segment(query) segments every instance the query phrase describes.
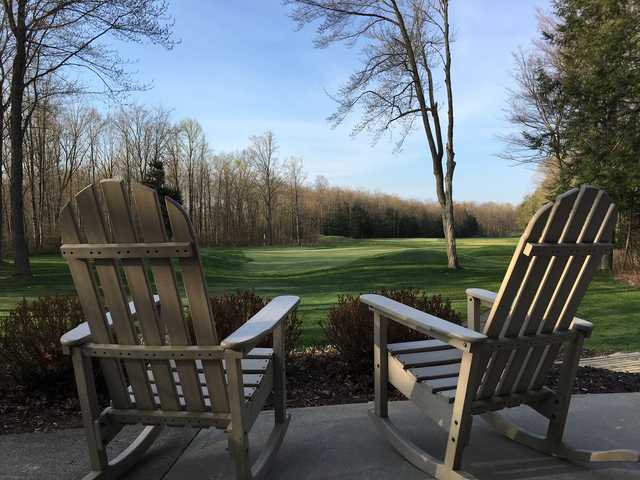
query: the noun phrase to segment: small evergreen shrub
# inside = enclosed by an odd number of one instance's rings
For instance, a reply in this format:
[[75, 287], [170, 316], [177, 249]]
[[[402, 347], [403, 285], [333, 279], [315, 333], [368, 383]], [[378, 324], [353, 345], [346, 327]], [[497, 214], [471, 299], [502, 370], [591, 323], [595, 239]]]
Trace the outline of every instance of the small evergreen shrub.
[[[360, 302], [357, 295], [340, 295], [337, 303], [330, 309], [326, 321], [321, 321], [320, 325], [330, 344], [334, 345], [345, 363], [354, 374], [369, 374], [373, 367], [373, 315], [368, 306]], [[456, 324], [460, 324], [460, 316], [451, 306], [450, 300], [445, 300], [439, 295], [428, 295], [425, 291], [416, 289], [381, 289], [375, 292], [412, 307]], [[407, 328], [395, 322], [389, 322], [388, 343], [428, 339], [429, 337]]]
[[[248, 320], [262, 308], [267, 305], [270, 299], [266, 297], [262, 297], [258, 295], [253, 291], [247, 290], [238, 290], [238, 291], [210, 297], [210, 299], [218, 335], [221, 340], [227, 337]], [[295, 309], [285, 320], [285, 346], [288, 354], [292, 353], [299, 343], [301, 333], [302, 321], [297, 315]], [[270, 338], [263, 342], [258, 346], [272, 346]]]
[[84, 321], [83, 314], [78, 299], [74, 296], [51, 296], [43, 297], [31, 302], [24, 299], [4, 318], [0, 318], [0, 360], [7, 376], [27, 392], [40, 393], [50, 397], [61, 394], [72, 395], [75, 390], [71, 358], [63, 354], [60, 341], [62, 335]]

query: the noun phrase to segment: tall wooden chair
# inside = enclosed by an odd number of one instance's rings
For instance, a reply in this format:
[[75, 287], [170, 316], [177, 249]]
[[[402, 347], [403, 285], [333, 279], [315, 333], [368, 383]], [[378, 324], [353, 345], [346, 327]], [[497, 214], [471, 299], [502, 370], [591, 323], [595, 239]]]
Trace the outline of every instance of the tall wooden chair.
[[[398, 452], [417, 467], [439, 479], [445, 480], [474, 478], [460, 469], [463, 451], [468, 442], [473, 418], [479, 414], [504, 435], [541, 452], [578, 461], [640, 461], [640, 455], [637, 451], [622, 450], [593, 452], [571, 448], [562, 440], [583, 341], [592, 331], [592, 324], [574, 316], [603, 255], [610, 250], [615, 220], [615, 208], [606, 192], [590, 186], [583, 186], [559, 196], [554, 202], [544, 205], [531, 220], [519, 242], [498, 293], [477, 289], [467, 289], [470, 328], [459, 326], [378, 295], [367, 294], [360, 297], [374, 312], [375, 402], [371, 417]], [[448, 440], [444, 462], [437, 460], [403, 437], [402, 432], [388, 419], [387, 404], [388, 381], [444, 429], [448, 429]], [[535, 435], [512, 423], [496, 412], [519, 405], [527, 405], [548, 419], [546, 436]], [[430, 336], [435, 340], [387, 344], [387, 327], [391, 320]], [[548, 372], [556, 360], [561, 362], [559, 386], [554, 390], [544, 385]], [[490, 305], [491, 309], [483, 329], [479, 326], [481, 304]]]
[[[284, 319], [296, 306], [299, 299], [293, 296], [278, 296], [235, 332], [220, 342], [210, 304], [198, 248], [191, 223], [181, 205], [167, 198], [166, 205], [173, 238], [168, 239], [161, 208], [155, 191], [142, 185], [133, 185], [131, 199], [120, 180], [106, 180], [81, 190], [76, 197], [78, 219], [73, 204], [67, 204], [61, 211], [62, 254], [67, 261], [83, 311], [88, 321], [61, 337], [62, 346], [72, 357], [92, 470], [84, 479], [117, 478], [135, 463], [152, 443], [164, 425], [227, 429], [238, 480], [258, 478], [264, 474], [279, 448], [289, 423], [285, 408], [285, 370]], [[249, 460], [248, 433], [271, 392], [275, 410], [275, 426], [263, 451], [252, 466]], [[141, 424], [146, 426], [136, 440], [117, 457], [109, 462], [105, 447], [125, 424]], [[92, 363], [94, 358], [99, 361], [112, 404], [101, 412], [98, 407]], [[273, 334], [273, 348], [253, 348], [269, 334]], [[190, 324], [184, 315], [188, 306]]]

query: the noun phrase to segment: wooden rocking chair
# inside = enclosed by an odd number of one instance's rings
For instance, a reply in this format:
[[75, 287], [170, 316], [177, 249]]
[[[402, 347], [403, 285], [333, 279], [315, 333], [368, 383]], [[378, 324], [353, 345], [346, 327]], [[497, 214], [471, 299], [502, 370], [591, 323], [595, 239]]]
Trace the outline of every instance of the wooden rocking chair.
[[[559, 196], [554, 202], [544, 205], [531, 220], [520, 240], [498, 293], [468, 288], [469, 328], [459, 326], [378, 295], [366, 294], [359, 297], [374, 312], [375, 401], [371, 417], [396, 450], [418, 468], [439, 479], [446, 480], [475, 478], [460, 470], [463, 450], [468, 442], [473, 416], [480, 415], [505, 436], [544, 453], [576, 461], [640, 461], [640, 452], [626, 450], [602, 451], [575, 450], [562, 441], [577, 368], [584, 340], [592, 331], [592, 323], [573, 317], [604, 254], [610, 250], [615, 220], [615, 208], [606, 192], [589, 186], [583, 186]], [[444, 462], [438, 461], [405, 438], [388, 418], [387, 401], [388, 381], [449, 433]], [[549, 420], [546, 436], [531, 434], [502, 416], [496, 411], [526, 404]], [[434, 338], [434, 340], [387, 344], [387, 328], [389, 319]], [[555, 390], [545, 387], [545, 381], [551, 366], [558, 360], [562, 361], [559, 385]], [[492, 306], [484, 327], [480, 329], [480, 304]]]
[[[155, 191], [142, 185], [132, 185], [132, 204], [120, 180], [103, 180], [99, 186], [90, 185], [76, 195], [79, 223], [70, 203], [61, 211], [62, 254], [68, 263], [82, 308], [87, 321], [61, 338], [63, 347], [72, 357], [92, 471], [85, 479], [117, 478], [133, 465], [149, 447], [163, 426], [214, 427], [227, 430], [238, 479], [253, 479], [263, 476], [279, 448], [289, 423], [285, 408], [285, 370], [284, 319], [296, 306], [300, 299], [293, 296], [277, 297], [230, 336], [219, 342], [193, 228], [183, 208], [171, 199], [165, 199], [173, 238], [168, 241], [162, 211]], [[272, 391], [275, 411], [275, 425], [264, 449], [253, 466], [249, 460], [248, 433]], [[106, 446], [126, 424], [141, 424], [146, 426], [136, 440], [111, 462], [107, 459]], [[112, 404], [101, 412], [98, 407], [92, 365], [94, 357], [99, 360]], [[253, 348], [269, 334], [273, 334], [273, 348]], [[186, 321], [179, 277], [185, 292], [191, 322]], [[104, 199], [105, 216], [98, 200], [100, 190]]]

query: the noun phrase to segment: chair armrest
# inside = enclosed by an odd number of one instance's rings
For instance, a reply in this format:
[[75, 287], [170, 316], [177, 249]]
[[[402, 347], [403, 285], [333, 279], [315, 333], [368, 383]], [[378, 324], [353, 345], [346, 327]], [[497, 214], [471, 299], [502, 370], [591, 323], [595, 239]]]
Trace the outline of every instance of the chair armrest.
[[234, 350], [243, 350], [258, 343], [261, 339], [267, 335], [296, 307], [300, 300], [298, 296], [278, 296], [271, 301], [250, 319], [221, 342], [221, 346]]
[[497, 296], [497, 293], [483, 289], [473, 288], [468, 288], [466, 292], [467, 297], [479, 300], [482, 303], [490, 306], [494, 303]]
[[[65, 350], [73, 346], [80, 345], [91, 341], [91, 334], [88, 322], [84, 322], [66, 333], [60, 338], [60, 342]], [[113, 322], [110, 313], [106, 312], [105, 317], [107, 322], [107, 326], [111, 329]], [[129, 308], [131, 313], [135, 315], [136, 311], [134, 303], [131, 301], [129, 304]], [[154, 301], [158, 307], [160, 303], [159, 295], [154, 295]]]
[[374, 294], [365, 294], [360, 296], [360, 301], [368, 305], [374, 310], [378, 311], [384, 316], [414, 330], [441, 340], [454, 346], [459, 346], [460, 343], [472, 343], [481, 342], [487, 339], [485, 335], [426, 313], [380, 295]]
[[[60, 342], [63, 348], [68, 348], [76, 345], [80, 345], [87, 342], [91, 340], [91, 334], [88, 322], [84, 322], [76, 326], [76, 327], [62, 335]], [[108, 324], [111, 326], [111, 323]]]
[[591, 322], [581, 319], [575, 316], [570, 326], [570, 330], [578, 331], [584, 334], [586, 338], [590, 337], [594, 326]]

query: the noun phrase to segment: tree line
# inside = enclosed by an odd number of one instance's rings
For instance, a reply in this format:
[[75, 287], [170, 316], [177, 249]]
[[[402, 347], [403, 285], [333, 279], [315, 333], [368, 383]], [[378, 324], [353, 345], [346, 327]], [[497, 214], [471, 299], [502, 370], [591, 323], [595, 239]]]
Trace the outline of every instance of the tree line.
[[[142, 182], [184, 203], [192, 220], [200, 242], [204, 245], [242, 245], [307, 244], [315, 242], [319, 235], [337, 235], [358, 238], [385, 237], [444, 237], [438, 203], [402, 199], [396, 196], [354, 190], [330, 185], [323, 176], [309, 182], [301, 157], [281, 158], [278, 141], [272, 131], [250, 137], [245, 148], [235, 152], [215, 152], [199, 123], [195, 119], [172, 120], [169, 110], [160, 107], [150, 108], [139, 105], [122, 106], [110, 111], [103, 112], [81, 102], [57, 103], [43, 100], [35, 109], [25, 130], [24, 161], [25, 182], [23, 194], [25, 209], [25, 233], [31, 251], [51, 250], [59, 245], [58, 212], [83, 187], [104, 178], [121, 177], [129, 187], [133, 182]], [[514, 207], [508, 204], [458, 203], [456, 231], [461, 236], [498, 236], [512, 234], [516, 229]], [[9, 173], [3, 183], [2, 233], [5, 247], [11, 237], [10, 204], [7, 200], [11, 178]], [[9, 145], [5, 143], [3, 159], [10, 158]]]
[[543, 180], [538, 190], [524, 200], [521, 210], [523, 216], [550, 197], [579, 184], [588, 183], [602, 187], [613, 197], [618, 209], [616, 241], [621, 251], [620, 268], [640, 268], [640, 10], [636, 0], [554, 0], [550, 14], [541, 14], [539, 20], [540, 36], [530, 50], [517, 52], [515, 73], [516, 87], [511, 93], [508, 118], [516, 127], [517, 132], [505, 138], [506, 146], [503, 156], [513, 162], [535, 165], [542, 173]]
[[[164, 0], [1, 0], [0, 7], [0, 147], [3, 157], [0, 163], [9, 178], [10, 202], [10, 230], [16, 275], [26, 278], [31, 277], [25, 213], [25, 177], [34, 174], [25, 168], [26, 150], [34, 151], [37, 144], [42, 147], [46, 142], [46, 133], [37, 133], [36, 109], [47, 103], [69, 95], [88, 94], [101, 94], [114, 96], [144, 87], [133, 80], [125, 65], [127, 64], [109, 42], [148, 42], [170, 49], [174, 44], [171, 33], [173, 20], [167, 16], [168, 7]], [[66, 169], [57, 169], [72, 176], [56, 179], [60, 183], [73, 183], [73, 164]], [[64, 151], [67, 160], [77, 156], [74, 152]], [[48, 200], [35, 198], [31, 204], [41, 201], [41, 209]], [[63, 150], [66, 142], [58, 145]], [[6, 150], [8, 158], [3, 158]]]

